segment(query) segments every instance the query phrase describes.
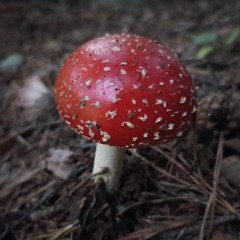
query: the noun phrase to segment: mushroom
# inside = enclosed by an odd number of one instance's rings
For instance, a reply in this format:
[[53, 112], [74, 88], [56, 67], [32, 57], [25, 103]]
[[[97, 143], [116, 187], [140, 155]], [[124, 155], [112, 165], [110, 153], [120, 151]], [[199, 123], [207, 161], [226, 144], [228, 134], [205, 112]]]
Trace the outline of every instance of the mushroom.
[[107, 173], [95, 177], [95, 181], [103, 180], [109, 192], [113, 192], [117, 189], [126, 148], [136, 148], [143, 145], [152, 145], [170, 141], [182, 135], [191, 125], [195, 117], [196, 107], [195, 93], [193, 89], [191, 77], [175, 55], [163, 45], [143, 37], [135, 35], [119, 34], [111, 35], [107, 35], [88, 41], [72, 53], [60, 70], [55, 83], [55, 95], [57, 108], [61, 116], [74, 131], [97, 143], [93, 169], [93, 173], [98, 172], [104, 168], [109, 169]]

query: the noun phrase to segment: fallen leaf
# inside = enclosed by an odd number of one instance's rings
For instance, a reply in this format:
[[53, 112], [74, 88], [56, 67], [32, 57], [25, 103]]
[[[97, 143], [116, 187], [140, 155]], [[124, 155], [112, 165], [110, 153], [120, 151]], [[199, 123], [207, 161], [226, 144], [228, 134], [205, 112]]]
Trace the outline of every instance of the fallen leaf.
[[[221, 231], [216, 230], [213, 234], [211, 240], [234, 240], [234, 238], [232, 238], [229, 234], [220, 232]], [[190, 240], [199, 240], [199, 235], [195, 236]]]
[[18, 89], [18, 98], [16, 103], [18, 107], [24, 107], [26, 108], [34, 106], [37, 101], [45, 94], [48, 93], [48, 89], [43, 82], [39, 75], [33, 75], [25, 80], [23, 86]]
[[206, 44], [215, 43], [217, 39], [217, 35], [216, 32], [204, 32], [206, 33], [202, 33], [197, 35], [193, 35], [192, 38], [195, 44], [198, 45], [202, 45]]
[[49, 156], [42, 160], [41, 167], [46, 170], [50, 171], [52, 173], [57, 177], [62, 179], [66, 179], [69, 175], [71, 172], [73, 163], [70, 157], [74, 154], [73, 153], [71, 150], [67, 149], [53, 149], [53, 148], [49, 150]]
[[233, 239], [229, 234], [220, 232], [221, 231], [216, 230], [213, 234], [211, 240], [233, 240]]
[[62, 164], [60, 163], [69, 163], [71, 162], [70, 157], [70, 156], [74, 154], [73, 153], [71, 150], [67, 149], [57, 149], [51, 148], [49, 151], [49, 155], [50, 155], [47, 159], [48, 162], [58, 163]]
[[232, 184], [240, 190], [240, 174], [239, 176], [240, 168], [240, 157], [238, 156], [230, 156], [226, 158], [225, 158], [222, 163], [221, 174]]
[[240, 36], [240, 27], [237, 27], [233, 29], [226, 38], [225, 41], [225, 45], [232, 45], [237, 41]]
[[11, 54], [4, 59], [0, 62], [0, 69], [6, 71], [17, 71], [20, 66], [22, 65], [23, 61], [24, 61], [23, 56], [18, 53], [14, 53], [12, 54]]
[[47, 87], [43, 81], [42, 77], [40, 73], [37, 73], [25, 79], [19, 79], [19, 82], [14, 82], [10, 88], [6, 97], [3, 104], [3, 120], [7, 123], [10, 128], [18, 129], [22, 127], [30, 124], [34, 124], [44, 122], [55, 118], [57, 114], [56, 113], [56, 109], [54, 99], [53, 89]]
[[41, 169], [35, 169], [30, 171], [26, 170], [20, 169], [21, 173], [15, 173], [12, 177], [12, 174], [9, 178], [8, 176], [8, 180], [7, 184], [5, 184], [3, 189], [1, 189], [1, 193], [0, 198], [2, 198], [2, 199], [8, 195], [10, 192], [11, 194], [12, 189], [32, 179], [33, 176], [37, 174], [40, 170]]
[[53, 205], [55, 206], [51, 206], [47, 207], [47, 205], [45, 208], [37, 210], [33, 212], [29, 215], [29, 218], [33, 221], [38, 221], [43, 218], [51, 217], [51, 216], [64, 210], [65, 209], [63, 205], [55, 205], [57, 206]]
[[214, 47], [211, 45], [206, 45], [202, 47], [197, 51], [196, 56], [197, 59], [203, 59], [207, 57], [208, 55], [214, 51]]

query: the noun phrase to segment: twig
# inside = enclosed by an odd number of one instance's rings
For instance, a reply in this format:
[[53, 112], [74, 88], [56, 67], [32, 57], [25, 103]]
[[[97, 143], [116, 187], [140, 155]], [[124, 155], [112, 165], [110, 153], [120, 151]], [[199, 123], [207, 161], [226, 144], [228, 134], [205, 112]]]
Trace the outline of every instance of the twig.
[[157, 224], [151, 223], [151, 226], [141, 229], [138, 230], [130, 234], [125, 237], [118, 238], [118, 240], [127, 240], [148, 239], [152, 239], [152, 237], [156, 236], [161, 233], [164, 232], [168, 231], [175, 228], [175, 229], [180, 227], [184, 225], [185, 223], [185, 221], [177, 221], [175, 222], [167, 220]]
[[104, 235], [109, 227], [110, 223], [109, 222], [109, 220], [104, 227], [101, 233], [100, 234], [99, 238], [97, 239], [99, 240], [103, 240], [104, 236]]
[[[230, 212], [234, 214], [238, 215], [238, 213], [235, 208], [228, 203], [225, 199], [223, 195], [221, 195], [221, 192], [217, 192], [217, 197], [216, 199], [217, 203], [228, 210]], [[212, 191], [212, 188], [207, 182], [203, 181], [202, 184], [203, 182], [202, 186], [199, 182], [196, 174], [197, 173], [193, 172], [193, 176], [196, 176], [195, 178], [196, 182], [196, 185], [200, 187], [201, 192], [205, 194], [206, 198], [207, 196], [209, 197]], [[186, 160], [182, 157], [184, 156], [178, 155], [179, 159], [186, 165], [188, 164]], [[199, 189], [198, 190], [199, 192]], [[240, 216], [239, 217], [240, 219]]]
[[85, 183], [89, 181], [89, 180], [97, 175], [104, 174], [108, 173], [109, 170], [107, 168], [103, 168], [100, 172], [93, 174], [87, 177], [78, 184], [73, 188], [71, 190], [69, 193], [70, 195], [75, 192], [76, 192], [77, 189], [82, 188], [83, 185], [85, 185]]
[[75, 170], [74, 170], [67, 179], [63, 181], [58, 185], [54, 188], [54, 190], [47, 195], [42, 198], [35, 206], [30, 209], [18, 220], [12, 225], [7, 227], [7, 228], [0, 236], [0, 240], [4, 239], [4, 238], [6, 235], [7, 234], [17, 227], [24, 221], [35, 211], [40, 207], [51, 199], [55, 194], [61, 190], [66, 183], [73, 179], [81, 173], [85, 171], [85, 168], [80, 168]]
[[[0, 240], [3, 240], [7, 234], [13, 230], [17, 227], [24, 221], [35, 211], [47, 202], [58, 192], [62, 189], [64, 185], [65, 185], [70, 181], [75, 178], [80, 174], [85, 171], [85, 168], [77, 168], [79, 169], [74, 169], [67, 179], [63, 181], [58, 185], [54, 188], [54, 190], [47, 195], [42, 198], [37, 204], [26, 212], [17, 222], [12, 225], [7, 227], [5, 231], [0, 235]], [[106, 173], [107, 169], [104, 168], [103, 170], [96, 173], [90, 177], [86, 178], [89, 180], [94, 176], [99, 175], [97, 174], [102, 174]], [[84, 183], [86, 183], [85, 179], [84, 181], [83, 179]]]
[[68, 232], [75, 230], [77, 227], [77, 225], [80, 223], [77, 221], [73, 222], [75, 223], [70, 224], [57, 232], [54, 236], [50, 238], [50, 240], [54, 240], [59, 239], [60, 236], [67, 233]]
[[200, 233], [199, 240], [203, 240], [204, 238], [204, 234], [205, 236], [204, 232], [205, 228], [207, 222], [208, 214], [212, 205], [213, 197], [213, 195], [211, 194], [208, 201], [204, 214], [203, 219], [200, 230]]
[[182, 190], [196, 190], [198, 189], [194, 186], [190, 187], [186, 187], [185, 185], [175, 183], [169, 182], [162, 180], [160, 182], [161, 186], [164, 186], [172, 188], [178, 188]]
[[[187, 163], [188, 162], [184, 161], [182, 160], [184, 159], [179, 157], [183, 164], [181, 164], [173, 158], [169, 156], [163, 151], [158, 147], [152, 147], [153, 149], [162, 155], [169, 161], [177, 167], [187, 176], [189, 175], [189, 171], [190, 167]], [[190, 178], [195, 185], [200, 186], [203, 190], [204, 191], [203, 185], [203, 181], [201, 177], [201, 174], [199, 174], [200, 178], [200, 180], [197, 178], [199, 178], [195, 172], [194, 172], [190, 174]]]
[[2, 199], [9, 195], [14, 187], [18, 186], [30, 180], [32, 177], [40, 172], [40, 169], [34, 169], [34, 170], [26, 172], [25, 173], [21, 175], [22, 176], [18, 178], [18, 181], [16, 181], [8, 185], [4, 188], [1, 190], [1, 194], [0, 199]]
[[220, 135], [220, 136], [218, 148], [216, 157], [216, 161], [214, 169], [213, 180], [213, 186], [212, 191], [210, 195], [208, 203], [205, 211], [203, 220], [201, 226], [200, 235], [199, 239], [202, 240], [204, 239], [204, 231], [206, 224], [209, 211], [211, 211], [209, 224], [207, 225], [209, 226], [208, 230], [207, 239], [209, 239], [210, 235], [210, 234], [212, 231], [214, 214], [215, 212], [215, 208], [217, 193], [217, 189], [219, 176], [220, 172], [221, 164], [223, 157], [223, 134]]
[[5, 138], [0, 141], [0, 145], [4, 144], [14, 139], [15, 138], [16, 138], [21, 135], [38, 128], [43, 128], [45, 127], [57, 125], [63, 123], [63, 121], [61, 120], [57, 120], [55, 121], [49, 122], [37, 125], [34, 124], [24, 128], [21, 130], [17, 132], [12, 133], [11, 135]]
[[[229, 214], [229, 215], [222, 216], [218, 218], [213, 221], [213, 225], [218, 225], [238, 220], [238, 218], [237, 216], [233, 214]], [[161, 234], [158, 239], [161, 240], [169, 240], [176, 239], [176, 238], [179, 234], [179, 230], [175, 230], [173, 231]], [[200, 231], [201, 227], [201, 222], [200, 224], [196, 224], [193, 226], [187, 227], [185, 230], [184, 235], [193, 233], [198, 232]], [[210, 222], [206, 222], [207, 224]]]
[[154, 163], [149, 161], [149, 160], [138, 153], [133, 151], [131, 151], [131, 153], [140, 159], [145, 163], [150, 166], [157, 171], [170, 178], [175, 180], [180, 183], [188, 187], [192, 187], [193, 185], [169, 173], [163, 169], [159, 167]]
[[188, 172], [183, 166], [184, 165], [179, 164], [175, 159], [168, 155], [158, 147], [152, 147], [152, 148], [163, 156], [169, 161], [176, 166], [177, 166], [187, 177], [189, 173]]
[[184, 235], [187, 228], [187, 226], [188, 228], [193, 220], [191, 217], [190, 217], [188, 221], [186, 223], [185, 229], [184, 227], [182, 230], [181, 229], [178, 235], [176, 236], [176, 240], [180, 240], [183, 235]]
[[97, 197], [93, 196], [93, 199], [92, 199], [90, 207], [88, 208], [85, 215], [82, 223], [81, 224], [80, 230], [79, 230], [77, 239], [81, 239], [82, 234], [88, 219], [89, 215], [93, 208], [96, 202], [96, 198]]
[[94, 220], [98, 218], [109, 206], [109, 205], [110, 204], [106, 203], [92, 216], [92, 220]]
[[217, 151], [216, 160], [215, 169], [214, 167], [213, 184], [212, 195], [213, 195], [211, 211], [211, 223], [209, 228], [208, 237], [209, 239], [212, 228], [212, 223], [214, 218], [215, 210], [216, 201], [217, 195], [218, 182], [220, 174], [221, 166], [223, 158], [223, 132], [220, 136], [219, 141], [219, 145]]
[[122, 215], [129, 210], [133, 208], [135, 208], [143, 205], [154, 204], [161, 204], [165, 202], [170, 202], [179, 201], [183, 200], [188, 201], [188, 200], [200, 202], [202, 203], [202, 201], [194, 199], [193, 199], [191, 195], [190, 197], [171, 197], [160, 199], [149, 200], [139, 201], [132, 204], [128, 206], [120, 212], [119, 211], [118, 216], [120, 216]]

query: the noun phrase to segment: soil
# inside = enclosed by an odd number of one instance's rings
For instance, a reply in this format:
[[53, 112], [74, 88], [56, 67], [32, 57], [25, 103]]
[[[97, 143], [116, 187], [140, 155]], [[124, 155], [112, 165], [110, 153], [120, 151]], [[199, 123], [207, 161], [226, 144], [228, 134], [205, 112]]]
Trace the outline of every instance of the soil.
[[[132, 240], [148, 239], [153, 240], [190, 239], [232, 240], [240, 239], [240, 207], [239, 203], [240, 179], [240, 43], [240, 2], [236, 0], [228, 1], [176, 1], [135, 1], [131, 2], [105, 1], [16, 1], [10, 0], [0, 2], [0, 112], [0, 239], [5, 240], [35, 239]], [[71, 52], [87, 40], [109, 33], [121, 33], [121, 32], [138, 34], [160, 41], [177, 54], [192, 76], [198, 94], [198, 108], [196, 121], [191, 129], [181, 138], [171, 143], [127, 150], [119, 190], [112, 195], [107, 192], [103, 183], [94, 184], [91, 175], [95, 147], [94, 143], [76, 134], [60, 119], [55, 107], [53, 89], [55, 78], [60, 67]]]

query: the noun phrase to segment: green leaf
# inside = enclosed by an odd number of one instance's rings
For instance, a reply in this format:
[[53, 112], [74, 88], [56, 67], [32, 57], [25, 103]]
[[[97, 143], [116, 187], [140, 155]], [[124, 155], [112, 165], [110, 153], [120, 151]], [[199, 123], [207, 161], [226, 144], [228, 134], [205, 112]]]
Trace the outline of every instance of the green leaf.
[[6, 71], [17, 71], [18, 69], [22, 64], [24, 60], [23, 56], [18, 53], [13, 53], [9, 55], [0, 62], [0, 69]]
[[225, 45], [233, 45], [240, 36], [240, 27], [237, 27], [233, 29], [226, 38], [225, 41]]
[[210, 53], [214, 51], [214, 47], [211, 45], [206, 45], [202, 47], [201, 47], [196, 54], [196, 58], [199, 59], [203, 59], [207, 57]]
[[193, 35], [192, 38], [195, 44], [198, 45], [202, 45], [211, 43], [215, 43], [217, 39], [217, 34], [214, 32], [206, 32], [201, 34], [195, 35]]

